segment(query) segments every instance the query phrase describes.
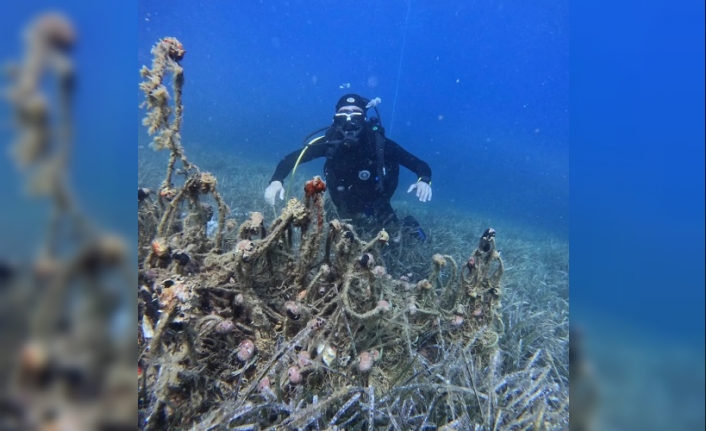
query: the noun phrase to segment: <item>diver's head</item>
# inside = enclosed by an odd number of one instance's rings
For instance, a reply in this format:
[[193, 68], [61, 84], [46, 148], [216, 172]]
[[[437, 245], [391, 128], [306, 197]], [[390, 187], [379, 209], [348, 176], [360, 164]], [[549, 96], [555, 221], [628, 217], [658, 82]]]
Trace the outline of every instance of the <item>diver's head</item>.
[[338, 111], [344, 107], [350, 107], [352, 106], [358, 108], [362, 112], [366, 112], [369, 101], [366, 99], [356, 94], [346, 94], [339, 99], [336, 105], [336, 111]]
[[343, 134], [344, 141], [357, 142], [359, 134], [362, 130], [366, 120], [366, 106], [368, 101], [360, 96], [355, 94], [347, 94], [340, 98], [336, 106], [336, 113], [334, 114], [333, 123], [334, 127]]

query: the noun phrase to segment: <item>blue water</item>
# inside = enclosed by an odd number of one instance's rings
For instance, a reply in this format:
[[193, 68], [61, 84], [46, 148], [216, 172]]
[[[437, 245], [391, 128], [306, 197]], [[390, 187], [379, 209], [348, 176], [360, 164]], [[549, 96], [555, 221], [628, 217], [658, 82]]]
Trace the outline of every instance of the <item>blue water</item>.
[[704, 2], [687, 0], [647, 2], [605, 1], [572, 4], [571, 18], [571, 324], [585, 327], [603, 395], [600, 429], [668, 429], [681, 430], [704, 429], [704, 242], [704, 94]]
[[[432, 165], [434, 198], [429, 205], [441, 209], [449, 206], [505, 218], [567, 237], [569, 222], [568, 2], [544, 1], [528, 5], [503, 2], [448, 2], [433, 6], [430, 1], [344, 2], [309, 1], [220, 3], [184, 1], [141, 1], [138, 6], [139, 27], [137, 67], [150, 62], [149, 48], [162, 36], [176, 36], [188, 50], [182, 63], [186, 72], [184, 137], [231, 151], [233, 155], [263, 162], [275, 166], [280, 157], [301, 146], [302, 139], [310, 132], [330, 123], [337, 99], [348, 91], [383, 99], [379, 109], [389, 137]], [[398, 196], [416, 179], [409, 171], [402, 172]]]
[[[571, 297], [573, 317], [606, 314], [630, 321], [647, 332], [680, 340], [703, 350], [704, 340], [704, 117], [704, 3], [682, 0], [672, 3], [651, 1], [637, 7], [629, 1], [610, 5], [611, 14], [598, 13], [595, 9], [576, 9], [576, 25], [572, 25], [571, 103], [577, 113], [571, 117], [572, 155]], [[601, 26], [590, 24], [600, 18]]]

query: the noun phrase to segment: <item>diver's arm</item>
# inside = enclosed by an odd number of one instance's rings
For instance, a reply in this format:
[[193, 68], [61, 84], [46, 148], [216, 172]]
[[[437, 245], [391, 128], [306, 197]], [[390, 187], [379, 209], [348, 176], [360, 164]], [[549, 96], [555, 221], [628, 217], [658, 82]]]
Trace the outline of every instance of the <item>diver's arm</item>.
[[430, 201], [432, 197], [431, 180], [431, 170], [428, 164], [404, 149], [393, 141], [389, 140], [386, 149], [386, 153], [390, 153], [397, 159], [400, 164], [413, 172], [417, 175], [418, 180], [409, 187], [408, 192], [416, 191], [417, 198], [422, 202], [426, 202]]
[[403, 148], [394, 141], [387, 139], [386, 152], [385, 158], [389, 156], [398, 160], [399, 164], [416, 174], [419, 180], [430, 184], [432, 175], [430, 166], [424, 161], [420, 159]]
[[[280, 160], [270, 181], [271, 182], [276, 181], [283, 182], [286, 177], [287, 177], [294, 167], [304, 148], [293, 151]], [[308, 147], [302, 156], [299, 164], [305, 163], [314, 159], [326, 156], [326, 145], [320, 144], [316, 144]]]

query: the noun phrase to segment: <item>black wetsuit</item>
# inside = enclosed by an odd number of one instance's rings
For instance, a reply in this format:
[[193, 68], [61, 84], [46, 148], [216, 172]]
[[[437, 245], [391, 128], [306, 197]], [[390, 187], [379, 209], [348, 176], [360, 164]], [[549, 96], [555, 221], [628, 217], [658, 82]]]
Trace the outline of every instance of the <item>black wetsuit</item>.
[[[300, 164], [322, 157], [328, 158], [323, 169], [328, 191], [334, 204], [346, 216], [361, 214], [374, 218], [381, 224], [398, 221], [390, 204], [391, 199], [398, 185], [400, 164], [414, 173], [423, 181], [431, 183], [431, 170], [428, 164], [407, 151], [394, 141], [384, 137], [384, 169], [378, 169], [375, 133], [370, 130], [370, 126], [366, 124], [356, 143], [333, 143], [337, 138], [337, 133], [334, 128], [329, 129], [323, 143], [315, 143], [308, 148], [302, 157]], [[302, 150], [296, 150], [286, 156], [279, 162], [271, 180], [283, 182], [284, 178], [291, 172]]]

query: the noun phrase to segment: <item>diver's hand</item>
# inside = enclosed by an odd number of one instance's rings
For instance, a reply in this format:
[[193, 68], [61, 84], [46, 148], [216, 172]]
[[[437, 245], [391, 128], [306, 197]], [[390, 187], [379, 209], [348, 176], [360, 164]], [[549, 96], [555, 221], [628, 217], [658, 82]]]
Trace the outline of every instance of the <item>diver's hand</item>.
[[432, 191], [431, 186], [427, 183], [423, 181], [418, 181], [410, 186], [407, 192], [411, 192], [416, 189], [416, 195], [421, 202], [426, 202], [431, 200], [432, 195]]
[[269, 205], [274, 206], [275, 204], [275, 199], [278, 193], [280, 200], [284, 200], [284, 189], [282, 183], [279, 181], [272, 181], [265, 191], [264, 197], [266, 201]]

